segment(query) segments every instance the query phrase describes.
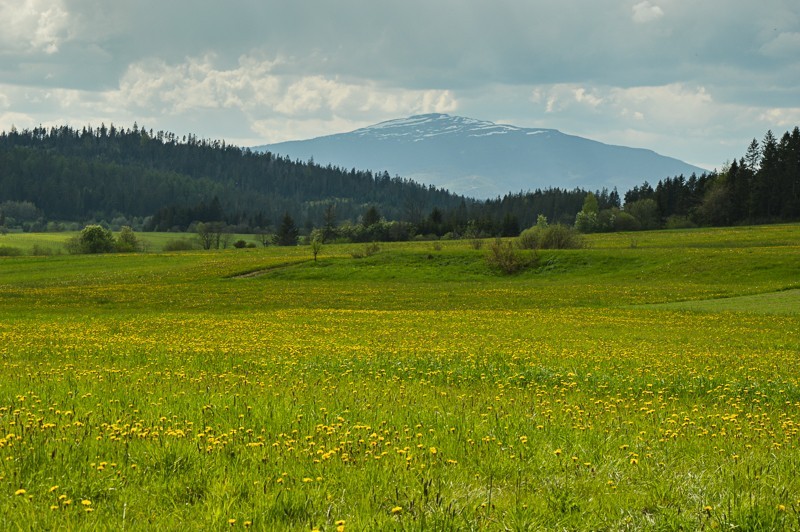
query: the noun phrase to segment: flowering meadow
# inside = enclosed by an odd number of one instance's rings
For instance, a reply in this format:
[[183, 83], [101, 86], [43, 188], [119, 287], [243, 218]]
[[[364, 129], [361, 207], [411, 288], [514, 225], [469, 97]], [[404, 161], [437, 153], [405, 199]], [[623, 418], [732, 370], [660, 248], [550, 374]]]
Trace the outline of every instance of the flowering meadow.
[[674, 231], [591, 237], [585, 250], [539, 251], [534, 265], [517, 275], [503, 276], [486, 266], [485, 251], [462, 242], [383, 244], [375, 255], [353, 258], [357, 245], [325, 245], [315, 263], [307, 247], [123, 255], [0, 257], [0, 529], [254, 529], [281, 530], [800, 529], [800, 225]]

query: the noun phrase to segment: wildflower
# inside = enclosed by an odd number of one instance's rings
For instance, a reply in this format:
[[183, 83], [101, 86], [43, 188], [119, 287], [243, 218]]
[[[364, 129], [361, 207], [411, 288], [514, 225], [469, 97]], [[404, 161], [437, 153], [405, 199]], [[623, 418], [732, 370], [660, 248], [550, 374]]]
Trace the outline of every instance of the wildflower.
[[49, 490], [50, 494], [51, 493], [57, 490], [60, 487], [57, 485], [53, 485]]
[[232, 526], [233, 525], [236, 523], [236, 519], [232, 518], [228, 519], [228, 524]]
[[430, 453], [434, 455], [437, 454], [438, 451], [436, 447], [430, 447]]
[[14, 494], [17, 496], [21, 496], [26, 494], [26, 490], [24, 489], [17, 489]]
[[82, 505], [85, 506], [91, 506], [92, 503], [91, 500], [85, 499], [84, 498], [81, 502]]
[[562, 454], [562, 450], [559, 448], [554, 451], [554, 453], [556, 456], [560, 456]]
[[402, 512], [403, 508], [400, 506], [396, 506], [391, 509], [391, 513], [394, 514], [398, 514]]

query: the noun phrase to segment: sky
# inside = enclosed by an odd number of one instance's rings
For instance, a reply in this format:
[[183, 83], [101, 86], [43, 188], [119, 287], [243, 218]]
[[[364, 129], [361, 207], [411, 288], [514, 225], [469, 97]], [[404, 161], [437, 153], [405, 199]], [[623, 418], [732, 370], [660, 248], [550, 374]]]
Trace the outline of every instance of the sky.
[[650, 149], [711, 170], [743, 155], [752, 138], [762, 139], [768, 129], [778, 135], [800, 124], [800, 4], [795, 0], [558, 0], [227, 0], [0, 0], [0, 131], [67, 124], [138, 126], [250, 146], [328, 135], [416, 114], [439, 112], [525, 127], [551, 128], [603, 142]]

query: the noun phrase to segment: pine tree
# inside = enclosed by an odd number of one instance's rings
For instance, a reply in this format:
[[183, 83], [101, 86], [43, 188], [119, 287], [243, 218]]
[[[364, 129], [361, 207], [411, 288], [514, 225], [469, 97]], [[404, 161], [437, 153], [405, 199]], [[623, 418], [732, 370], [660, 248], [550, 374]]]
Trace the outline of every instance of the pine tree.
[[276, 245], [285, 246], [292, 246], [297, 244], [297, 240], [299, 233], [291, 216], [287, 213], [285, 213], [275, 238]]

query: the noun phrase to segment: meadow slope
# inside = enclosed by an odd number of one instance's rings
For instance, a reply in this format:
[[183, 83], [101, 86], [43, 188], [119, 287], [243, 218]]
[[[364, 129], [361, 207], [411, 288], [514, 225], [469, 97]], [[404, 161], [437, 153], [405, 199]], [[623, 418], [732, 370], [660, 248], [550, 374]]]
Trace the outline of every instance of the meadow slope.
[[[695, 529], [715, 526], [754, 529], [800, 529], [800, 277], [800, 225], [595, 235], [582, 250], [539, 252], [535, 267], [510, 277], [489, 270], [484, 254], [463, 242], [384, 244], [375, 256], [352, 258], [357, 245], [325, 246], [315, 263], [307, 247], [93, 256], [0, 257], [0, 526], [4, 529], [221, 529], [248, 527], [271, 530], [478, 529]], [[0, 244], [16, 245], [26, 235], [5, 235]]]

